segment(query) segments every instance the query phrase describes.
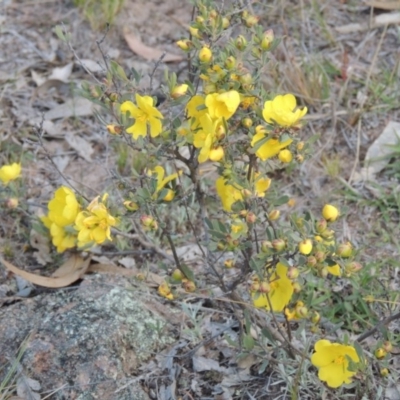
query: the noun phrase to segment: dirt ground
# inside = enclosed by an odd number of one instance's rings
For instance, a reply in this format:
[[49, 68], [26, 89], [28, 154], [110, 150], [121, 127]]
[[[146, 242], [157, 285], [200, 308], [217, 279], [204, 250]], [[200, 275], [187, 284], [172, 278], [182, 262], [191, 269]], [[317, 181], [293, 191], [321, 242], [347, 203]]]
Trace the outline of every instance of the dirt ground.
[[[360, 1], [307, 1], [276, 0], [252, 2], [247, 6], [257, 15], [265, 28], [271, 28], [282, 41], [274, 53], [270, 69], [263, 79], [264, 86], [276, 92], [292, 92], [309, 109], [305, 139], [318, 134], [317, 151], [295, 174], [295, 180], [283, 184], [282, 191], [296, 199], [296, 210], [318, 210], [328, 201], [341, 201], [347, 204], [347, 212], [341, 227], [341, 235], [363, 249], [363, 263], [373, 263], [378, 260], [397, 271], [399, 267], [398, 208], [389, 196], [399, 188], [399, 174], [377, 174], [374, 186], [361, 179], [363, 162], [371, 146], [390, 121], [400, 121], [400, 17], [386, 24], [385, 14], [399, 14], [399, 9], [389, 7], [373, 8]], [[165, 67], [180, 74], [187, 64], [174, 43], [185, 36], [192, 17], [192, 5], [183, 0], [126, 0], [122, 10], [109, 30], [94, 31], [71, 1], [41, 0], [3, 0], [0, 6], [0, 147], [3, 155], [21, 151], [27, 156], [24, 160], [25, 197], [31, 214], [40, 215], [55, 188], [69, 180], [90, 197], [113, 188], [116, 178], [113, 169], [118, 158], [105, 127], [109, 118], [92, 103], [77, 96], [74, 88], [86, 80], [102, 80], [104, 76], [104, 57], [115, 60], [128, 72], [132, 67], [143, 74], [142, 86], [148, 88], [159, 50], [173, 60], [158, 66], [150, 82], [155, 94], [162, 83]], [[45, 290], [30, 287], [28, 295], [24, 295], [13, 276], [1, 267], [0, 272], [1, 341], [0, 356], [0, 376], [4, 376], [4, 366], [16, 358], [21, 344], [27, 337], [34, 338], [25, 361], [17, 364], [25, 383], [19, 382], [6, 399], [93, 399], [264, 399], [291, 398], [278, 382], [276, 372], [270, 371], [269, 380], [257, 374], [258, 364], [248, 356], [236, 362], [236, 356], [221, 332], [227, 332], [238, 341], [238, 326], [227, 308], [207, 301], [207, 293], [200, 293], [184, 302], [186, 310], [175, 306], [171, 311], [156, 294], [156, 281], [146, 285], [132, 283], [131, 276], [106, 279], [101, 275], [89, 275], [81, 283], [92, 290], [94, 307], [109, 306], [106, 288], [126, 290], [120, 296], [130, 298], [129, 289], [132, 285], [145, 291], [152, 312], [159, 313], [160, 335], [153, 342], [148, 356], [138, 361], [133, 348], [121, 357], [129, 360], [112, 370], [111, 365], [120, 363], [119, 358], [102, 358], [101, 345], [118, 353], [121, 348], [105, 339], [113, 334], [123, 347], [124, 337], [117, 333], [127, 328], [124, 324], [113, 330], [100, 332], [95, 354], [66, 334], [54, 346], [67, 346], [69, 350], [49, 349], [50, 337], [58, 337], [46, 319], [46, 313], [63, 325], [77, 313], [95, 313], [94, 308], [75, 307], [82, 299], [82, 287], [78, 287], [76, 297], [67, 291]], [[14, 254], [13, 263], [18, 267], [45, 275], [51, 272], [51, 262], [44, 266], [40, 262], [40, 239], [29, 237], [31, 219], [3, 214], [0, 230], [0, 252], [4, 254], [7, 247]], [[71, 33], [70, 47], [61, 41], [54, 32], [56, 24]], [[82, 350], [96, 355], [96, 369], [79, 355]], [[34, 131], [42, 122], [44, 131], [42, 148]], [[68, 379], [62, 382], [63, 366], [80, 369], [75, 375], [64, 371]], [[136, 256], [129, 259], [138, 273], [142, 258]], [[398, 171], [399, 155], [385, 163]], [[97, 255], [100, 263], [105, 259], [113, 249], [105, 249], [105, 253]], [[44, 365], [43, 353], [54, 357], [48, 365]], [[162, 340], [164, 334], [175, 339], [173, 345]], [[397, 272], [386, 277], [398, 285]], [[108, 382], [112, 386], [94, 384], [95, 380]], [[134, 242], [139, 251], [146, 251], [140, 243]], [[304, 392], [302, 398], [316, 398]], [[111, 312], [98, 318], [110, 318]], [[87, 341], [97, 339], [89, 334]]]

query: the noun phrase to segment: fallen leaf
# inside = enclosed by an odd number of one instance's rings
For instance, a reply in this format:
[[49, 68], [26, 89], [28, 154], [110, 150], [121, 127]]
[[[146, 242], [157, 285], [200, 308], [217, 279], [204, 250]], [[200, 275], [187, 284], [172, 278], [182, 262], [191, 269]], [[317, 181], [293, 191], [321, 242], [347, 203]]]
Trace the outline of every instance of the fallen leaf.
[[226, 368], [220, 366], [219, 362], [215, 361], [215, 360], [200, 356], [194, 356], [193, 358], [192, 356], [193, 370], [196, 372], [208, 371], [212, 370], [214, 371], [225, 372]]
[[335, 28], [338, 32], [343, 34], [350, 33], [367, 30], [371, 29], [390, 24], [400, 24], [400, 13], [385, 13], [377, 16], [373, 18], [371, 23], [367, 22], [363, 23], [354, 23], [337, 27]]
[[91, 155], [93, 154], [94, 150], [91, 145], [91, 144], [81, 137], [75, 133], [70, 132], [66, 132], [65, 137], [66, 140], [71, 147], [75, 150], [76, 150], [79, 155], [86, 160], [86, 161], [91, 162]]
[[385, 10], [395, 10], [400, 9], [400, 0], [370, 0], [365, 2], [366, 5], [375, 8]]
[[354, 181], [367, 180], [373, 180], [376, 174], [383, 170], [386, 167], [390, 160], [390, 156], [393, 152], [393, 146], [399, 144], [400, 140], [400, 122], [390, 121], [386, 126], [378, 138], [369, 147], [365, 157], [364, 165], [365, 165], [359, 173], [355, 174]]
[[30, 234], [30, 244], [34, 249], [39, 250], [33, 253], [33, 254], [39, 264], [44, 265], [48, 264], [52, 260], [50, 254], [50, 243], [49, 238], [39, 233], [33, 229], [31, 229]]
[[169, 62], [177, 62], [181, 61], [185, 58], [184, 56], [168, 53], [158, 49], [145, 45], [140, 39], [140, 38], [132, 33], [130, 33], [126, 30], [124, 30], [124, 37], [130, 49], [135, 53], [139, 55], [149, 61], [160, 60], [165, 52], [165, 56], [161, 60], [166, 63]]
[[[79, 116], [85, 116], [92, 115], [97, 106], [89, 100], [84, 98], [76, 98], [72, 99], [69, 99], [64, 103], [57, 106], [44, 114], [44, 120], [52, 120], [64, 118], [68, 118], [72, 116], [78, 117]], [[35, 123], [39, 124], [43, 118], [40, 117], [32, 121]]]
[[99, 62], [89, 59], [82, 59], [76, 64], [80, 65], [82, 64], [84, 68], [88, 70], [89, 72], [94, 73], [104, 72], [105, 70], [99, 63]]
[[17, 395], [21, 398], [25, 400], [40, 400], [41, 397], [39, 393], [36, 392], [42, 388], [39, 382], [26, 376], [22, 373], [18, 378], [16, 383], [17, 389]]
[[82, 278], [89, 266], [90, 258], [84, 260], [81, 256], [75, 255], [70, 258], [50, 277], [45, 277], [27, 272], [22, 270], [0, 257], [0, 262], [10, 271], [34, 284], [45, 287], [56, 288], [65, 287]]
[[57, 67], [52, 70], [52, 72], [48, 78], [48, 80], [54, 79], [55, 80], [63, 81], [64, 82], [68, 82], [69, 80], [70, 75], [71, 75], [74, 63], [72, 62], [62, 67]]

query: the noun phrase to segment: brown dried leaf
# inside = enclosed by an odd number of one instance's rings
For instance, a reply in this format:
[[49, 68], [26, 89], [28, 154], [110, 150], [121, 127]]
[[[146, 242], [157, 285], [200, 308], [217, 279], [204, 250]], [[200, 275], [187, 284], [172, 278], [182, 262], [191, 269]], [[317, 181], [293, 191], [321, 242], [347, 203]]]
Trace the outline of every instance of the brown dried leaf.
[[[125, 28], [124, 33], [124, 37], [130, 49], [135, 53], [139, 55], [149, 61], [159, 60], [164, 53], [164, 51], [154, 48], [148, 46], [143, 43], [140, 38], [132, 33], [129, 33]], [[178, 55], [165, 52], [165, 55], [162, 60], [164, 62], [178, 62], [184, 59], [184, 55]]]
[[88, 268], [90, 262], [90, 258], [84, 260], [81, 256], [75, 255], [70, 258], [50, 277], [45, 277], [27, 272], [22, 270], [0, 257], [0, 261], [8, 270], [34, 284], [45, 287], [56, 288], [65, 287], [80, 279], [85, 273]]

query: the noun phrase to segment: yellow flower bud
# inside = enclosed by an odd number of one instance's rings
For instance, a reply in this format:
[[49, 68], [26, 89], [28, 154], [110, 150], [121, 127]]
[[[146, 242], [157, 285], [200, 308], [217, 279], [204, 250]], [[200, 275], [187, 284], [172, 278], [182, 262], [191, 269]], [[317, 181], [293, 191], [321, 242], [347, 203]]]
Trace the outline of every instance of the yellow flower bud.
[[242, 119], [241, 123], [243, 127], [248, 128], [250, 128], [253, 124], [253, 123], [252, 119], [247, 117], [247, 118]]
[[280, 210], [274, 209], [276, 210], [272, 210], [268, 215], [269, 220], [274, 221], [278, 219], [279, 219], [280, 215]]
[[227, 29], [230, 25], [230, 21], [227, 17], [223, 17], [222, 20], [222, 27], [223, 29]]
[[391, 342], [389, 341], [385, 341], [382, 346], [382, 347], [385, 351], [389, 353], [392, 352], [393, 348], [393, 346]]
[[201, 26], [204, 25], [205, 20], [204, 19], [202, 16], [197, 16], [195, 19], [196, 23]]
[[269, 293], [271, 291], [271, 287], [269, 283], [270, 282], [264, 281], [263, 280], [260, 284], [259, 288], [259, 292], [262, 293]]
[[189, 40], [185, 39], [186, 40], [180, 40], [176, 42], [177, 46], [182, 50], [184, 51], [188, 51], [193, 47], [193, 43]]
[[352, 255], [353, 251], [353, 248], [350, 242], [346, 242], [340, 245], [339, 246], [337, 250], [337, 255], [340, 257], [344, 258], [348, 258]]
[[226, 59], [224, 64], [225, 66], [228, 70], [232, 70], [236, 65], [236, 59], [232, 56], [231, 56]]
[[374, 353], [375, 357], [379, 360], [385, 358], [387, 354], [387, 353], [383, 348], [379, 348], [377, 349], [376, 349]]
[[293, 282], [292, 285], [292, 286], [294, 293], [298, 294], [296, 293], [299, 293], [302, 289], [302, 288], [299, 282], [295, 281], [297, 282]]
[[122, 128], [120, 126], [109, 124], [111, 125], [107, 125], [107, 129], [110, 134], [118, 135], [122, 133]]
[[264, 253], [269, 253], [270, 251], [273, 247], [272, 248], [272, 243], [269, 241], [263, 241], [261, 244], [261, 251]]
[[310, 254], [313, 248], [313, 245], [311, 239], [306, 239], [299, 243], [299, 252], [304, 255], [306, 255]]
[[292, 198], [293, 199], [289, 199], [287, 203], [287, 204], [289, 207], [293, 207], [296, 203], [296, 200]]
[[327, 228], [327, 221], [324, 219], [320, 219], [322, 220], [317, 221], [316, 225], [316, 229], [318, 233], [320, 233], [324, 232]]
[[274, 39], [274, 33], [272, 29], [268, 29], [264, 34], [262, 39], [261, 41], [261, 45], [260, 45], [263, 50], [268, 50], [270, 47]]
[[235, 45], [238, 50], [243, 51], [247, 46], [247, 41], [244, 36], [241, 35], [237, 37], [235, 41]]
[[139, 209], [139, 205], [136, 203], [132, 201], [126, 200], [128, 201], [124, 201], [123, 203], [126, 209], [130, 211], [137, 211]]
[[307, 266], [311, 267], [315, 267], [317, 265], [317, 261], [315, 257], [313, 256], [309, 256], [307, 259]]
[[233, 259], [228, 259], [224, 261], [224, 264], [225, 268], [229, 269], [234, 267], [235, 263]]
[[199, 29], [197, 28], [195, 28], [191, 26], [190, 25], [189, 30], [191, 35], [196, 38], [201, 39], [201, 35], [199, 33]]
[[183, 273], [177, 268], [172, 272], [171, 277], [172, 279], [177, 282], [181, 282], [185, 277]]
[[254, 224], [255, 223], [257, 219], [256, 215], [252, 212], [248, 212], [246, 216], [246, 222], [250, 224]]
[[186, 94], [186, 93], [188, 89], [188, 85], [186, 84], [183, 84], [176, 86], [172, 89], [171, 93], [171, 97], [174, 99], [176, 99]]
[[196, 286], [194, 282], [189, 280], [188, 280], [182, 284], [184, 289], [187, 293], [191, 293], [195, 291], [196, 290]]
[[296, 160], [298, 163], [302, 163], [304, 160], [304, 159], [303, 155], [299, 154], [297, 155], [296, 156]]
[[274, 249], [275, 250], [279, 252], [283, 251], [286, 247], [286, 243], [285, 240], [281, 239], [276, 239], [271, 242]]
[[380, 375], [383, 377], [387, 377], [390, 373], [389, 369], [387, 368], [382, 368], [380, 371]]
[[295, 267], [290, 267], [287, 272], [287, 276], [290, 280], [294, 280], [298, 278], [300, 273], [299, 269]]
[[278, 155], [279, 160], [284, 163], [289, 163], [292, 161], [293, 157], [292, 153], [287, 149], [283, 149], [285, 150], [281, 150]]
[[335, 207], [333, 205], [327, 204], [323, 207], [322, 214], [326, 221], [331, 222], [335, 222], [339, 215], [339, 210]]
[[18, 207], [19, 203], [19, 202], [18, 198], [8, 198], [5, 203], [6, 207], [9, 209], [14, 209]]
[[314, 324], [318, 324], [319, 323], [321, 318], [319, 313], [315, 311], [313, 311], [312, 314], [311, 318], [311, 322]]
[[208, 63], [211, 61], [212, 57], [212, 52], [208, 47], [204, 46], [200, 51], [199, 54], [199, 58], [200, 62], [204, 63]]
[[247, 27], [250, 28], [255, 25], [258, 24], [259, 18], [259, 17], [253, 15], [249, 15], [245, 18], [244, 22]]
[[224, 156], [224, 150], [222, 146], [218, 146], [217, 148], [211, 149], [209, 155], [209, 159], [216, 162], [221, 160]]
[[304, 147], [305, 143], [303, 142], [299, 142], [296, 147], [298, 151], [301, 151]]

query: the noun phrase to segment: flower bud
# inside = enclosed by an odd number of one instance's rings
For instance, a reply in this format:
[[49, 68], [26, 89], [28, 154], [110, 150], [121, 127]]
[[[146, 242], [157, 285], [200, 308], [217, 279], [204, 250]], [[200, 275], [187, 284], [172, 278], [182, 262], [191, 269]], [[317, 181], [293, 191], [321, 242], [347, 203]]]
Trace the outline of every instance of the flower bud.
[[234, 267], [235, 263], [233, 259], [228, 259], [224, 261], [224, 264], [225, 268], [229, 269]]
[[270, 282], [264, 281], [263, 280], [260, 284], [259, 291], [261, 293], [269, 293], [271, 291], [271, 287], [269, 283]]
[[195, 291], [196, 290], [196, 286], [194, 282], [189, 280], [188, 280], [184, 282], [183, 285], [184, 290], [188, 293], [191, 293]]
[[296, 146], [297, 150], [300, 151], [304, 148], [305, 143], [303, 142], [299, 142]]
[[311, 239], [305, 239], [299, 243], [299, 252], [304, 255], [306, 255], [310, 254], [313, 248], [313, 245]]
[[324, 279], [328, 277], [329, 273], [329, 271], [327, 267], [324, 267], [319, 270], [319, 276]]
[[272, 241], [272, 247], [273, 247], [275, 251], [279, 252], [283, 251], [286, 247], [286, 242], [282, 239], [276, 239]]
[[192, 36], [196, 38], [201, 39], [201, 35], [199, 33], [199, 29], [197, 28], [195, 28], [191, 26], [190, 25], [189, 29], [191, 36]]
[[198, 24], [196, 25], [203, 26], [205, 21], [203, 17], [202, 16], [198, 16], [195, 18], [195, 22]]
[[252, 212], [248, 212], [246, 216], [246, 222], [249, 224], [253, 224], [255, 223], [257, 219], [256, 215]]
[[120, 126], [111, 124], [106, 126], [109, 133], [114, 135], [118, 135], [122, 133], [122, 128]]
[[253, 122], [251, 118], [247, 117], [245, 118], [243, 118], [241, 122], [242, 126], [246, 128], [250, 128], [253, 124]]
[[324, 261], [326, 257], [326, 254], [322, 251], [316, 251], [314, 255], [316, 260], [317, 260], [318, 263], [320, 263]]
[[298, 294], [296, 293], [299, 293], [302, 289], [302, 288], [299, 282], [296, 281], [292, 283], [292, 286], [294, 293]]
[[186, 94], [186, 93], [188, 89], [188, 85], [186, 84], [183, 84], [176, 86], [172, 89], [171, 93], [171, 97], [174, 99], [176, 99]]
[[261, 41], [261, 45], [260, 45], [263, 50], [268, 50], [270, 47], [274, 39], [274, 33], [272, 29], [267, 29], [269, 30], [265, 31], [263, 37]]
[[269, 241], [263, 241], [261, 244], [261, 251], [264, 253], [269, 253], [273, 247], [272, 248], [272, 243]]
[[315, 267], [317, 265], [317, 261], [315, 257], [313, 256], [309, 256], [307, 259], [307, 266], [311, 267]]
[[391, 342], [390, 341], [386, 341], [382, 344], [382, 348], [388, 353], [392, 352], [393, 348], [393, 346]]
[[244, 36], [240, 35], [236, 38], [235, 43], [235, 45], [238, 50], [243, 51], [247, 46], [247, 41]]
[[379, 348], [377, 349], [376, 349], [374, 353], [375, 357], [379, 360], [385, 358], [387, 354], [387, 353], [384, 348]]
[[209, 155], [209, 159], [216, 162], [221, 160], [224, 156], [224, 150], [222, 146], [219, 146], [216, 148], [211, 149]]
[[339, 210], [335, 207], [333, 205], [327, 204], [323, 207], [322, 214], [322, 215], [328, 222], [332, 222], [336, 221], [339, 215]]
[[167, 282], [164, 282], [160, 284], [158, 288], [158, 292], [161, 296], [166, 298], [170, 300], [173, 300], [173, 295]]
[[14, 209], [18, 207], [19, 202], [18, 198], [8, 198], [5, 202], [5, 204], [6, 208], [10, 209]]
[[278, 219], [279, 219], [280, 215], [280, 210], [275, 209], [271, 211], [268, 215], [269, 220], [274, 221]]
[[224, 242], [220, 241], [219, 243], [218, 241], [217, 248], [218, 250], [222, 251], [226, 250], [226, 244]]
[[123, 203], [126, 209], [130, 211], [137, 211], [139, 209], [139, 205], [137, 203], [127, 200], [129, 201], [124, 201]]
[[222, 20], [222, 27], [223, 29], [227, 29], [230, 25], [230, 21], [227, 17], [223, 17]]
[[346, 272], [351, 273], [349, 274], [355, 273], [361, 270], [362, 269], [362, 265], [359, 263], [355, 261], [354, 261], [345, 265], [345, 268]]
[[224, 64], [225, 66], [228, 70], [232, 70], [236, 65], [236, 59], [232, 56], [231, 56], [226, 59]]
[[353, 251], [353, 248], [350, 242], [346, 242], [338, 246], [337, 253], [338, 256], [344, 258], [348, 258], [352, 255]]
[[245, 18], [244, 22], [246, 26], [246, 27], [250, 28], [259, 23], [259, 17], [252, 15], [248, 15], [247, 18]]
[[203, 90], [205, 94], [215, 93], [217, 90], [217, 88], [215, 84], [210, 82], [203, 86]]
[[147, 215], [142, 215], [140, 218], [140, 222], [143, 227], [148, 230], [157, 230], [158, 228], [158, 224], [156, 220], [151, 216]]
[[213, 10], [210, 11], [209, 16], [210, 18], [215, 19], [218, 17], [218, 13], [217, 11], [213, 9]]
[[296, 160], [298, 163], [302, 163], [304, 160], [304, 159], [303, 155], [299, 154], [297, 155], [296, 156]]
[[387, 368], [382, 368], [380, 371], [380, 375], [383, 377], [387, 377], [390, 373], [389, 369]]
[[290, 150], [284, 149], [285, 150], [281, 150], [278, 155], [279, 160], [284, 163], [289, 163], [292, 161], [293, 157], [292, 152], [291, 154]]
[[181, 282], [185, 277], [181, 270], [180, 271], [177, 267], [172, 273], [171, 276], [173, 280], [177, 282]]
[[242, 189], [241, 192], [242, 196], [246, 199], [252, 197], [252, 192], [248, 189]]
[[308, 311], [307, 307], [303, 306], [299, 306], [301, 307], [296, 307], [296, 313], [299, 317], [300, 318], [306, 318], [308, 315]]
[[319, 323], [321, 318], [319, 313], [317, 311], [313, 311], [311, 317], [311, 321], [313, 324], [317, 324]]
[[320, 233], [324, 232], [327, 228], [327, 221], [324, 219], [320, 219], [316, 224], [316, 230], [319, 234]]
[[297, 279], [299, 276], [300, 272], [298, 268], [292, 266], [292, 267], [289, 268], [287, 274], [288, 279], [293, 280]]
[[188, 51], [193, 47], [193, 43], [189, 40], [185, 39], [184, 40], [180, 40], [176, 42], [176, 44], [180, 49], [184, 51]]
[[259, 292], [260, 290], [260, 283], [256, 281], [255, 281], [251, 284], [250, 289], [250, 291], [253, 292]]
[[[294, 207], [296, 203], [296, 200], [292, 198], [288, 200], [287, 205], [290, 207]], [[301, 225], [302, 224], [302, 220], [300, 218], [299, 220], [301, 221]]]
[[208, 63], [211, 61], [212, 57], [212, 52], [208, 47], [204, 46], [200, 51], [199, 54], [199, 58], [200, 62], [204, 63]]

